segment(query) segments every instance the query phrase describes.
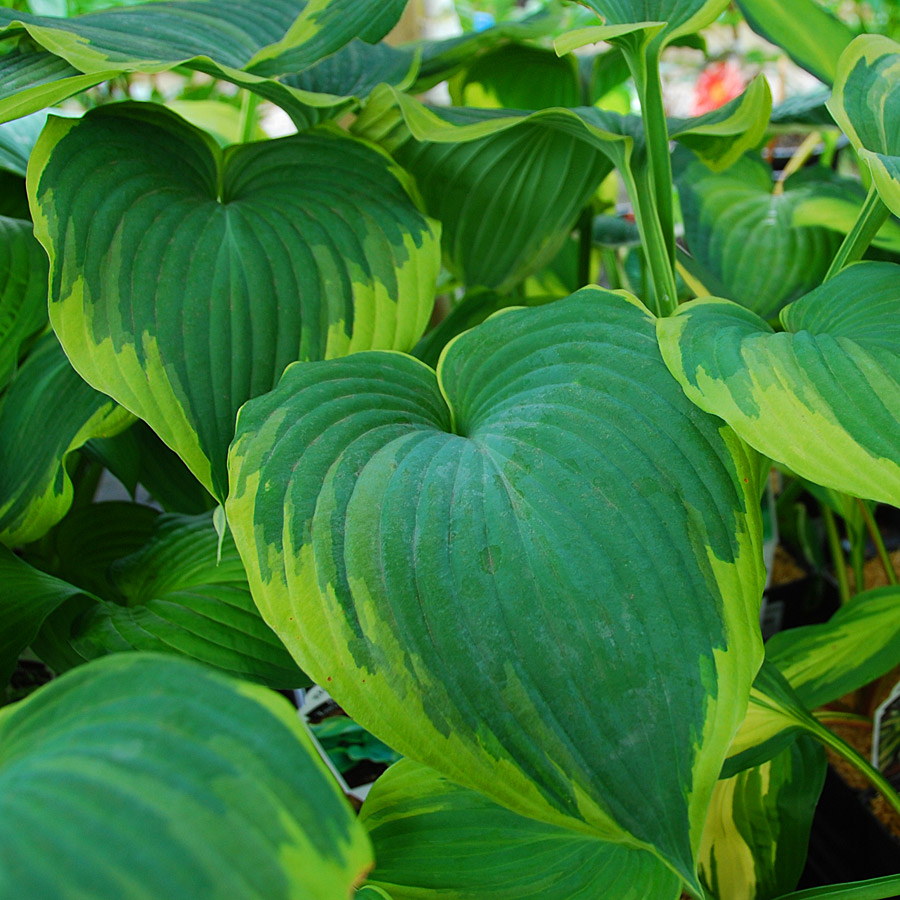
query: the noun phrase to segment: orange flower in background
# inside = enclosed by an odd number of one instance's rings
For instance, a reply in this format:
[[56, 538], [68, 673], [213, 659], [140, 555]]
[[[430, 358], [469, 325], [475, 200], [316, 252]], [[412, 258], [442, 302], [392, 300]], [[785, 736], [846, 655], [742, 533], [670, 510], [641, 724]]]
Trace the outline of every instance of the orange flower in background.
[[715, 110], [739, 95], [744, 89], [744, 80], [738, 67], [735, 63], [728, 61], [714, 63], [707, 67], [700, 75], [695, 85], [692, 110], [692, 115], [700, 115]]

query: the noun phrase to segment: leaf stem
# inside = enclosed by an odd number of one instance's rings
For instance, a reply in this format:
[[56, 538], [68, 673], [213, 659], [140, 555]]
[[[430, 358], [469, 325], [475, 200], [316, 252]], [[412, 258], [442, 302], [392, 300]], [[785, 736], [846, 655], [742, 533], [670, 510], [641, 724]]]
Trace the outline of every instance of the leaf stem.
[[837, 529], [834, 514], [824, 503], [821, 507], [828, 541], [832, 557], [840, 595], [841, 605], [845, 605], [851, 598], [851, 594], [845, 559]]
[[593, 207], [589, 204], [581, 213], [579, 221], [579, 250], [577, 280], [579, 288], [592, 283], [591, 274], [591, 261], [593, 246]]
[[619, 290], [622, 286], [622, 282], [619, 270], [618, 258], [615, 250], [610, 247], [603, 247], [600, 252], [604, 270], [610, 290]]
[[900, 797], [882, 773], [852, 747], [822, 724], [817, 731], [820, 740], [854, 767], [880, 792], [886, 801], [896, 813], [900, 816]]
[[881, 227], [888, 218], [889, 210], [881, 201], [874, 184], [870, 188], [865, 202], [859, 213], [852, 229], [847, 235], [838, 250], [823, 280], [827, 281], [848, 265], [861, 259]]
[[260, 100], [259, 95], [246, 89], [243, 94], [240, 115], [239, 139], [240, 143], [248, 143], [254, 135], [257, 124], [256, 111]]
[[879, 528], [867, 504], [862, 500], [857, 498], [865, 523], [875, 547], [889, 584], [898, 585], [898, 576], [886, 548]]
[[813, 130], [804, 140], [793, 154], [784, 168], [781, 177], [774, 187], [773, 194], [777, 196], [784, 194], [785, 183], [789, 177], [802, 168], [822, 139], [820, 132]]

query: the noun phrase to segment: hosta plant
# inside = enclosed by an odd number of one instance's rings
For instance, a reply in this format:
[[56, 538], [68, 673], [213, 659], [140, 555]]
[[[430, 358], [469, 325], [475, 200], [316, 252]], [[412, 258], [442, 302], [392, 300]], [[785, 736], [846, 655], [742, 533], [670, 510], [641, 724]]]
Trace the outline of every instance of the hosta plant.
[[[58, 679], [0, 712], [0, 894], [26, 897], [467, 898], [776, 899], [796, 890], [826, 767], [823, 745], [849, 760], [900, 812], [900, 799], [879, 772], [824, 725], [820, 709], [900, 664], [900, 588], [857, 589], [831, 621], [762, 639], [763, 497], [772, 467], [803, 481], [862, 535], [877, 503], [900, 506], [900, 213], [894, 109], [900, 100], [900, 46], [878, 35], [855, 39], [828, 17], [829, 57], [810, 30], [821, 8], [742, 1], [748, 20], [833, 86], [827, 108], [850, 142], [856, 174], [806, 170], [775, 186], [758, 153], [770, 126], [771, 94], [762, 76], [724, 107], [691, 120], [667, 117], [658, 69], [664, 52], [716, 21], [726, 0], [584, 0], [584, 26], [549, 43], [543, 16], [457, 40], [394, 48], [378, 42], [401, 16], [403, 0], [168, 0], [68, 17], [0, 11], [0, 161], [10, 188], [0, 254], [0, 578], [3, 584], [0, 676], [41, 661]], [[404, 758], [381, 777], [355, 818], [286, 703], [271, 692], [320, 683], [356, 722]], [[174, 70], [244, 91], [239, 109], [219, 87], [201, 101], [97, 103], [81, 115], [42, 111], [89, 88]], [[900, 875], [801, 895], [885, 899], [900, 890]], [[298, 133], [262, 140], [254, 117], [260, 97], [284, 109]], [[101, 471], [157, 503], [92, 502]], [[458, 106], [430, 108], [416, 94], [445, 77]], [[633, 225], [608, 215], [619, 184], [631, 201]], [[618, 106], [630, 78], [641, 114]], [[803, 115], [826, 116], [819, 97]]]

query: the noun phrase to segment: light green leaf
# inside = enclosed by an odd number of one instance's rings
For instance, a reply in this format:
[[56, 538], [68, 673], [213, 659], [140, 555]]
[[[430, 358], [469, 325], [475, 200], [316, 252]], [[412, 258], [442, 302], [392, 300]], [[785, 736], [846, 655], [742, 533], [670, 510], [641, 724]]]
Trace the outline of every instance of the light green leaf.
[[328, 900], [349, 895], [373, 862], [370, 844], [288, 703], [269, 691], [219, 675], [193, 663], [153, 655], [123, 654], [83, 666], [0, 713], [0, 896], [25, 898], [147, 900], [184, 900], [190, 898], [265, 900]]
[[823, 748], [809, 737], [800, 736], [773, 759], [718, 782], [713, 795], [701, 850], [701, 876], [711, 898], [718, 900], [769, 900], [796, 887], [804, 866], [813, 816], [824, 782], [827, 765]]
[[722, 299], [699, 300], [682, 307], [675, 316], [658, 322], [660, 345], [665, 361], [690, 398], [706, 411], [721, 417], [761, 453], [813, 482], [859, 497], [900, 505], [900, 268], [894, 264], [867, 262], [853, 265], [782, 311], [781, 320], [787, 332], [777, 334], [752, 312]]
[[576, 58], [570, 54], [562, 56], [541, 47], [515, 43], [509, 43], [481, 55], [449, 82], [453, 105], [530, 110], [555, 107], [574, 107], [582, 105], [579, 73]]
[[746, 157], [723, 173], [716, 173], [697, 160], [683, 167], [676, 178], [684, 221], [686, 243], [696, 263], [711, 274], [725, 292], [722, 296], [741, 304], [765, 319], [772, 317], [786, 304], [810, 291], [821, 283], [840, 244], [840, 235], [824, 226], [798, 226], [795, 222], [796, 211], [804, 203], [818, 196], [815, 186], [803, 184], [789, 185], [783, 194], [774, 194], [770, 171], [762, 162]]
[[676, 900], [681, 894], [680, 880], [652, 854], [516, 815], [477, 792], [454, 784], [430, 768], [403, 759], [379, 778], [363, 805], [359, 820], [372, 838], [377, 864], [369, 879], [371, 884], [387, 891], [394, 900], [522, 900], [592, 900], [600, 894], [622, 900]]
[[852, 41], [840, 58], [832, 96], [828, 103], [829, 110], [869, 168], [882, 202], [896, 215], [900, 215], [900, 138], [894, 126], [900, 107], [900, 45], [888, 38], [878, 35], [863, 35]]
[[148, 104], [125, 104], [95, 109], [79, 121], [51, 119], [35, 150], [29, 183], [36, 216], [36, 232], [51, 258], [51, 322], [82, 377], [145, 420], [220, 501], [226, 489], [225, 454], [232, 437], [236, 410], [249, 398], [272, 389], [287, 364], [298, 359], [320, 359], [374, 347], [409, 349], [423, 332], [430, 314], [439, 263], [437, 229], [416, 210], [388, 159], [374, 149], [328, 129], [220, 150], [211, 139], [163, 108]]
[[766, 655], [788, 680], [799, 698], [808, 709], [819, 707], [868, 684], [900, 664], [900, 588], [892, 586], [863, 592], [839, 609], [827, 623], [797, 627], [774, 635], [767, 644]]
[[729, 431], [691, 406], [659, 360], [652, 315], [629, 296], [589, 289], [541, 308], [504, 312], [451, 342], [436, 372], [401, 354], [370, 353], [290, 368], [275, 391], [243, 407], [229, 461], [232, 483], [227, 513], [259, 607], [300, 663], [363, 726], [400, 752], [530, 818], [652, 850], [691, 884], [706, 805], [761, 655], [755, 618], [762, 584], [757, 461]]
[[7, 385], [17, 369], [23, 343], [47, 326], [47, 264], [46, 255], [34, 237], [31, 222], [0, 216], [0, 391]]
[[853, 38], [852, 30], [815, 0], [737, 0], [737, 4], [752, 28], [770, 42], [783, 48], [795, 62], [824, 82], [831, 84], [835, 79], [837, 62], [841, 54]]
[[65, 515], [72, 501], [73, 486], [66, 469], [67, 456], [91, 438], [114, 435], [133, 422], [131, 414], [85, 383], [73, 369], [52, 333], [44, 337], [31, 352], [15, 380], [3, 397], [0, 413], [0, 542], [12, 547], [37, 540]]

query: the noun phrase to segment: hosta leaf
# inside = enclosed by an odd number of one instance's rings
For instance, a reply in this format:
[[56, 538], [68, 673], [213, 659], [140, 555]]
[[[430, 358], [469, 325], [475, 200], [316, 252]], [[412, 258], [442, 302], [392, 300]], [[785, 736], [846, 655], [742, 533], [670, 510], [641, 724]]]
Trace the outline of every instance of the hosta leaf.
[[51, 321], [66, 350], [83, 377], [144, 419], [220, 500], [226, 491], [225, 452], [233, 434], [235, 413], [244, 401], [273, 388], [286, 364], [376, 347], [407, 349], [416, 342], [429, 318], [439, 260], [435, 229], [415, 208], [387, 159], [366, 145], [327, 130], [221, 150], [208, 138], [165, 109], [148, 104], [126, 104], [96, 109], [79, 121], [51, 119], [35, 151], [29, 184], [37, 218], [35, 230], [51, 258]]
[[28, 356], [16, 379], [6, 392], [0, 408], [0, 542], [12, 547], [38, 539], [65, 515], [72, 501], [73, 486], [65, 467], [69, 454], [91, 438], [116, 434], [134, 421], [132, 415], [83, 381], [72, 368], [53, 334], [44, 337]]
[[242, 565], [230, 536], [225, 537], [220, 558], [216, 558], [218, 539], [209, 514], [192, 517], [162, 515], [157, 522], [154, 535], [141, 550], [116, 562], [111, 571], [113, 585], [124, 599], [124, 604], [101, 603], [75, 623], [72, 644], [87, 659], [108, 653], [131, 650], [173, 652], [199, 660], [227, 672], [278, 688], [296, 688], [310, 684], [271, 629], [262, 621], [252, 599]]
[[0, 36], [15, 37], [25, 34], [37, 47], [22, 42], [0, 58], [0, 73], [4, 76], [0, 99], [0, 120], [7, 120], [48, 106], [122, 72], [159, 72], [182, 64], [255, 91], [284, 107], [301, 127], [315, 124], [318, 108], [340, 105], [344, 99], [300, 90], [275, 80], [273, 76], [297, 73], [333, 53], [357, 37], [376, 42], [398, 20], [406, 0], [174, 0], [106, 10], [69, 18], [45, 17], [9, 10], [0, 10]]
[[[278, 688], [295, 688], [310, 684], [271, 629], [263, 622], [253, 602], [242, 565], [230, 536], [225, 536], [219, 557], [217, 536], [210, 513], [194, 516], [162, 515], [154, 519], [149, 537], [136, 549], [133, 540], [146, 530], [146, 516], [130, 504], [97, 504], [90, 512], [75, 516], [72, 528], [79, 524], [105, 545], [97, 551], [88, 546], [84, 563], [72, 558], [79, 547], [77, 536], [60, 528], [54, 538], [62, 558], [52, 566], [59, 575], [57, 593], [75, 594], [76, 590], [62, 579], [67, 577], [85, 591], [48, 620], [33, 649], [58, 672], [105, 654], [127, 651], [162, 652], [189, 657], [234, 675]], [[33, 568], [34, 590], [43, 589], [49, 576]], [[122, 537], [110, 539], [108, 532], [118, 524]], [[97, 575], [85, 571], [93, 561]]]
[[779, 334], [752, 312], [722, 299], [699, 300], [682, 307], [674, 317], [657, 322], [663, 359], [691, 399], [706, 411], [722, 417], [755, 449], [813, 482], [856, 496], [900, 505], [900, 268], [894, 264], [867, 262], [854, 265], [783, 310], [780, 318], [787, 332]]
[[47, 262], [45, 253], [34, 237], [31, 222], [0, 216], [0, 389], [6, 386], [17, 368], [22, 344], [47, 325]]
[[711, 898], [718, 900], [769, 900], [795, 888], [803, 870], [814, 812], [823, 786], [827, 766], [824, 749], [809, 737], [801, 736], [773, 759], [717, 783], [708, 815], [701, 854], [701, 876]]
[[[447, 265], [470, 285], [494, 288], [502, 292], [548, 263], [563, 244], [579, 213], [613, 165], [619, 168], [634, 196], [646, 173], [641, 119], [587, 107], [573, 109], [551, 108], [531, 113], [508, 110], [478, 109], [431, 109], [387, 87], [377, 90], [354, 126], [355, 132], [384, 146], [415, 177], [429, 212], [444, 223], [443, 244]], [[748, 122], [757, 120], [746, 110], [767, 108], [767, 88], [754, 88], [712, 117], [674, 122], [676, 134], [711, 159], [745, 149]], [[518, 190], [518, 184], [528, 184], [528, 190]]]
[[888, 38], [878, 35], [864, 35], [855, 39], [840, 57], [834, 90], [827, 107], [869, 168], [880, 198], [894, 214], [900, 215], [900, 138], [894, 126], [900, 107], [900, 45]]
[[0, 711], [0, 895], [69, 900], [86, 897], [125, 900], [183, 900], [188, 897], [284, 900], [299, 897], [322, 900], [348, 896], [373, 862], [369, 842], [289, 705], [266, 690], [227, 678], [191, 663], [150, 655], [128, 654], [92, 663], [49, 684], [30, 698]]
[[821, 80], [829, 84], [834, 82], [838, 58], [853, 38], [852, 30], [815, 0], [790, 0], [789, 4], [780, 0], [737, 0], [737, 4], [750, 26], [767, 40], [783, 48], [794, 61]]
[[766, 657], [778, 667], [806, 707], [812, 709], [833, 701], [871, 682], [900, 664], [900, 588], [891, 586], [871, 590], [857, 596], [836, 612], [828, 622], [786, 630], [773, 636], [766, 646]]
[[381, 83], [386, 83], [403, 90], [409, 88], [419, 68], [420, 53], [408, 47], [393, 47], [384, 43], [372, 44], [359, 40], [354, 40], [337, 52], [298, 74], [285, 76], [280, 80], [287, 86], [310, 92], [330, 94], [335, 96], [365, 98]]
[[698, 412], [668, 375], [658, 355], [651, 316], [631, 297], [589, 288], [549, 306], [500, 314], [451, 342], [435, 372], [403, 354], [372, 353], [290, 368], [275, 391], [243, 408], [229, 462], [233, 480], [227, 513], [260, 609], [302, 665], [363, 725], [395, 749], [531, 818], [653, 850], [689, 882], [708, 798], [761, 654], [754, 622], [761, 585], [756, 459], [716, 420]]
[[796, 226], [794, 218], [796, 210], [816, 194], [815, 186], [802, 184], [775, 195], [768, 166], [745, 157], [724, 173], [715, 173], [698, 161], [688, 162], [677, 178], [688, 248], [696, 262], [710, 273], [726, 291], [725, 296], [767, 319], [774, 315], [786, 304], [808, 292], [821, 283], [841, 240], [836, 232], [821, 226]]
[[359, 819], [371, 837], [377, 862], [369, 878], [372, 885], [386, 890], [394, 900], [464, 900], [587, 900], [601, 894], [621, 900], [676, 900], [681, 894], [680, 880], [652, 854], [519, 816], [477, 792], [454, 784], [430, 768], [404, 759], [379, 778], [365, 802]]
[[5, 686], [14, 670], [20, 654], [31, 644], [47, 617], [68, 600], [81, 594], [80, 589], [33, 569], [5, 547], [0, 546], [0, 576], [3, 586], [0, 607], [2, 614], [3, 627], [0, 631], [0, 688]]
[[[680, 37], [694, 33], [711, 24], [728, 5], [728, 0], [579, 0], [582, 4], [595, 12], [605, 20], [606, 26], [580, 29], [566, 36], [567, 47], [611, 38], [632, 30], [644, 33], [644, 39], [655, 39], [660, 46]], [[602, 34], [601, 28], [606, 31], [607, 35]]]

